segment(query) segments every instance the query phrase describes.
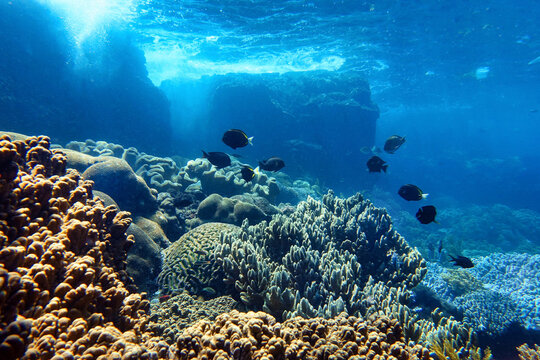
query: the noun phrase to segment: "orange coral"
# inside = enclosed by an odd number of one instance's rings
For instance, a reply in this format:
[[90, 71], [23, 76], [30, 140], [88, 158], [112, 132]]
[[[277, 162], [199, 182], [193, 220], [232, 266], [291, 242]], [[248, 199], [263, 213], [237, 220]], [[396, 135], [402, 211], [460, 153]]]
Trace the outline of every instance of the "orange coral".
[[540, 360], [540, 346], [536, 344], [534, 345], [534, 349], [530, 348], [528, 344], [524, 344], [516, 348], [519, 352], [519, 356], [521, 360]]
[[136, 294], [126, 271], [126, 251], [134, 241], [124, 233], [131, 221], [128, 213], [118, 211], [113, 207], [105, 208], [101, 202], [92, 200], [92, 182], [82, 181], [78, 172], [70, 171], [65, 175], [65, 157], [59, 152], [49, 150], [49, 139], [45, 137], [31, 137], [23, 141], [11, 141], [7, 136], [0, 137], [0, 359], [72, 359], [76, 358], [103, 359], [128, 358], [153, 359], [168, 357], [168, 346], [151, 338], [147, 330], [149, 303], [144, 294]]
[[372, 360], [386, 358], [400, 360], [422, 359], [427, 360], [432, 358], [428, 349], [418, 345], [410, 347], [404, 343], [402, 331], [397, 321], [385, 317], [366, 321], [353, 317], [340, 317], [333, 319], [314, 318], [306, 319], [298, 317], [279, 323], [269, 314], [262, 312], [241, 313], [234, 310], [230, 313], [221, 315], [213, 322], [201, 321], [185, 330], [182, 336], [178, 339], [176, 355], [181, 359], [336, 359], [361, 358]]

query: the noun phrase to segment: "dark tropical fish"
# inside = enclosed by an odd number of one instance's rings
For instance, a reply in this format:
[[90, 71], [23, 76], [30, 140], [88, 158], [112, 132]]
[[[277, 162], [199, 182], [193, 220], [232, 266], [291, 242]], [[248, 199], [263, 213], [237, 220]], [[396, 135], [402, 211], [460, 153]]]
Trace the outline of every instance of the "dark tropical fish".
[[386, 172], [388, 166], [385, 161], [380, 158], [377, 156], [373, 156], [367, 161], [367, 165], [369, 172], [381, 172], [382, 169], [386, 174]]
[[401, 186], [399, 190], [398, 189], [398, 194], [404, 199], [408, 201], [418, 201], [423, 199], [427, 197], [428, 195], [429, 194], [424, 194], [421, 189], [414, 185], [410, 184], [406, 184], [406, 185]]
[[449, 260], [454, 262], [454, 266], [458, 266], [464, 268], [470, 268], [474, 267], [474, 264], [470, 258], [459, 255], [455, 258], [451, 256], [450, 255], [451, 260]]
[[284, 161], [280, 158], [278, 157], [272, 157], [268, 159], [267, 160], [259, 161], [259, 167], [264, 170], [269, 171], [273, 171], [275, 172], [283, 168], [285, 165]]
[[245, 165], [242, 168], [241, 173], [242, 177], [246, 182], [250, 182], [254, 177], [256, 172], [258, 172], [258, 169], [255, 169], [255, 170], [249, 166]]
[[207, 158], [210, 163], [218, 168], [223, 168], [228, 166], [231, 165], [231, 160], [229, 156], [225, 153], [221, 152], [212, 152], [206, 153], [205, 151], [201, 151], [203, 152], [203, 158]]
[[416, 214], [416, 218], [418, 219], [420, 223], [424, 224], [428, 224], [432, 222], [438, 223], [435, 219], [436, 214], [437, 214], [435, 206], [429, 205], [428, 206], [424, 206], [419, 209]]
[[388, 153], [392, 154], [405, 142], [405, 138], [397, 135], [394, 135], [389, 137], [386, 141], [384, 145], [384, 151]]
[[253, 137], [248, 137], [242, 130], [236, 129], [230, 129], [224, 133], [222, 140], [227, 145], [234, 149], [247, 146], [247, 145], [252, 143]]

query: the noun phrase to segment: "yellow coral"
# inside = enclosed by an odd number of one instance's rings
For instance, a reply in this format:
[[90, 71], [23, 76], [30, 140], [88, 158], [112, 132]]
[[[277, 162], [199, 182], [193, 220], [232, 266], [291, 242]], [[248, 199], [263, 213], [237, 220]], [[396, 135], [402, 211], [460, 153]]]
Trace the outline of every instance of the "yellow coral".
[[516, 348], [519, 352], [519, 356], [521, 360], [540, 360], [540, 346], [536, 344], [534, 345], [534, 349], [529, 348], [528, 344], [524, 344]]

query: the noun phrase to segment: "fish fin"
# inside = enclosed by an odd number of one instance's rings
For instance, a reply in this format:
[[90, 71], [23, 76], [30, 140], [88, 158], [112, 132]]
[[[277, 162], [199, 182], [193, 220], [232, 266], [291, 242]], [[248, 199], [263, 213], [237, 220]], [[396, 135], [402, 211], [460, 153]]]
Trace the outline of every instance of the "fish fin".
[[207, 154], [204, 150], [201, 150], [203, 154], [203, 158], [208, 158], [209, 154], [208, 156], [208, 152]]
[[422, 199], [426, 199], [427, 198], [429, 194], [427, 193], [423, 193], [422, 195]]
[[251, 145], [253, 145], [253, 141], [252, 143], [254, 137], [253, 136], [248, 138], [248, 143]]
[[387, 171], [388, 165], [385, 165], [381, 166], [384, 172], [386, 173]]
[[433, 222], [440, 225], [440, 224], [437, 220], [433, 220]]

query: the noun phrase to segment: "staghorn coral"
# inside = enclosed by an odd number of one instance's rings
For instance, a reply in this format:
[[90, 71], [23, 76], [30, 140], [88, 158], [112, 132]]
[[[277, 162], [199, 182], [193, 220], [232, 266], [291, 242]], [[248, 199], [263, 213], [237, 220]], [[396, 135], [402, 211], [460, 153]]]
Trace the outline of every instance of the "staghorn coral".
[[210, 300], [206, 300], [195, 299], [189, 295], [185, 293], [170, 297], [167, 301], [154, 301], [151, 305], [151, 313], [150, 322], [148, 326], [150, 330], [157, 334], [170, 345], [174, 344], [184, 329], [202, 319], [212, 321], [219, 315], [231, 311], [238, 304], [235, 300], [228, 296], [218, 297]]
[[536, 344], [534, 345], [534, 349], [530, 348], [527, 344], [523, 344], [516, 349], [519, 351], [519, 358], [522, 360], [540, 360], [540, 346]]
[[207, 223], [199, 226], [185, 234], [182, 237], [163, 252], [163, 267], [161, 272], [158, 277], [158, 282], [165, 293], [171, 293], [183, 289], [187, 290], [191, 294], [210, 296], [218, 294], [226, 296], [227, 292], [221, 277], [217, 273], [218, 269], [214, 266], [213, 253], [215, 247], [219, 242], [222, 234], [238, 231], [239, 227], [233, 225], [222, 223]]
[[376, 208], [359, 194], [347, 199], [338, 199], [330, 191], [320, 203], [310, 198], [305, 202], [301, 202], [291, 215], [275, 215], [269, 223], [263, 222], [255, 226], [243, 225], [241, 233], [227, 234], [216, 248], [215, 256], [225, 275], [225, 282], [234, 287], [242, 301], [251, 309], [263, 309], [279, 319], [291, 318], [298, 315], [306, 317], [331, 317], [343, 312], [353, 315], [363, 315], [366, 309], [362, 307], [363, 289], [371, 278], [376, 282], [380, 281], [389, 286], [400, 286], [413, 287], [420, 282], [426, 270], [424, 261], [416, 250], [410, 247], [400, 235], [393, 230], [390, 219], [384, 210]]
[[118, 212], [114, 206], [105, 208], [99, 200], [93, 200], [91, 182], [83, 181], [76, 171], [65, 173], [66, 161], [61, 152], [51, 151], [48, 137], [29, 137], [24, 141], [12, 141], [4, 135], [0, 140], [0, 164], [17, 164], [16, 175], [0, 179], [0, 358], [45, 359], [57, 360], [79, 358], [109, 359], [132, 358], [148, 359], [167, 358], [168, 346], [152, 338], [147, 329], [149, 303], [144, 294], [136, 294], [126, 271], [126, 251], [134, 241], [124, 233], [131, 222], [126, 212]]
[[335, 359], [364, 358], [369, 360], [386, 358], [399, 360], [432, 359], [428, 349], [419, 345], [409, 346], [404, 343], [401, 329], [397, 321], [384, 318], [363, 321], [354, 317], [340, 317], [328, 320], [323, 318], [305, 319], [297, 317], [278, 324], [272, 316], [262, 312], [241, 313], [234, 310], [230, 313], [218, 316], [215, 322], [201, 321], [185, 330], [182, 336], [178, 339], [176, 356], [180, 359], [292, 359]]

